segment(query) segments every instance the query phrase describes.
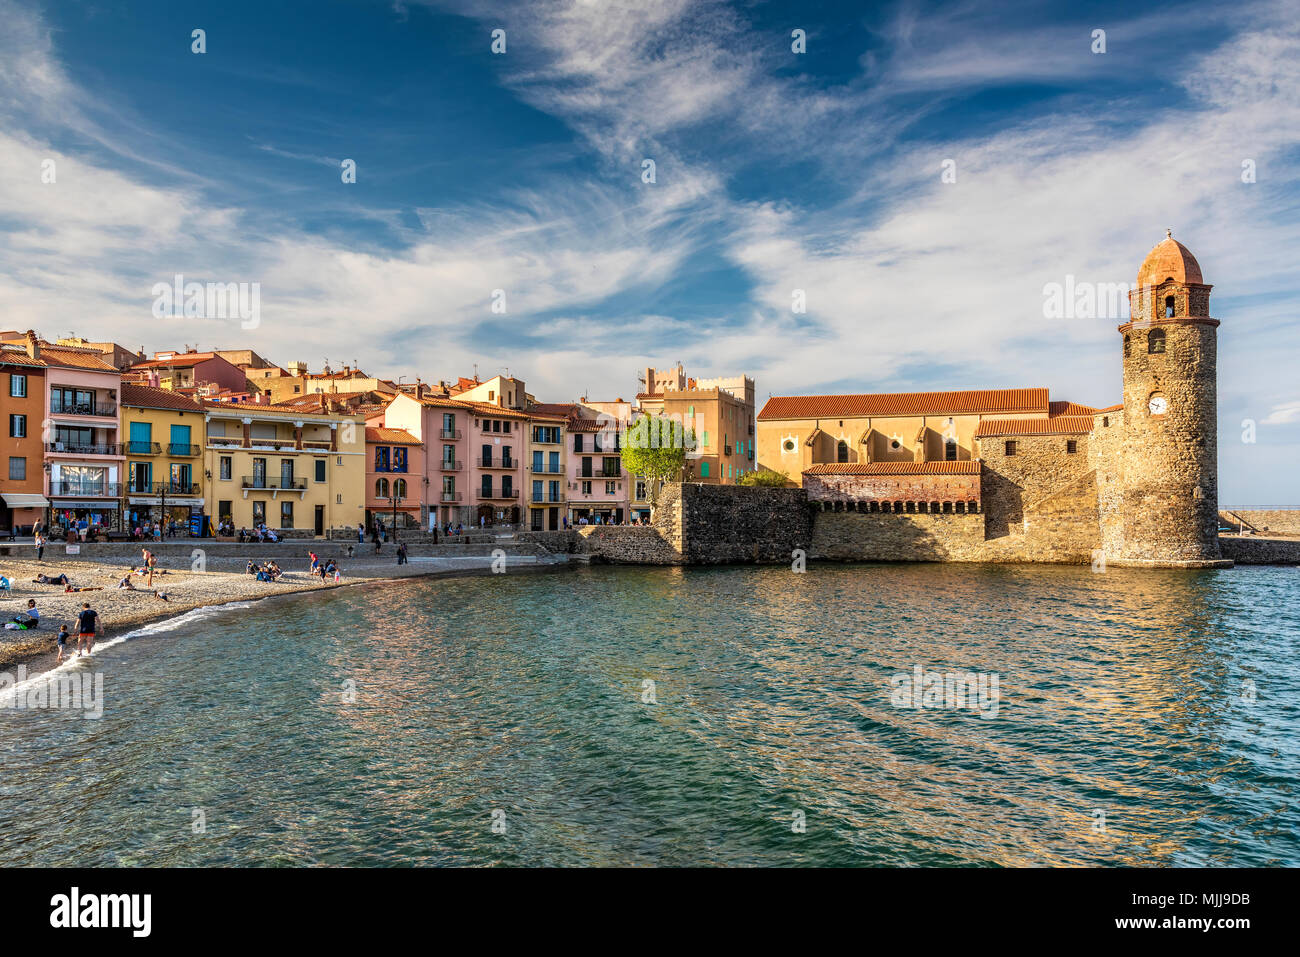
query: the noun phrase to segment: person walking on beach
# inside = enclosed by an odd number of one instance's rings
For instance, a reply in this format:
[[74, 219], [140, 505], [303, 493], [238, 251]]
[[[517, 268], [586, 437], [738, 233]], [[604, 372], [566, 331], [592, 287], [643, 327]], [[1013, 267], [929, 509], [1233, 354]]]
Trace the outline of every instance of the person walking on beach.
[[60, 631], [56, 637], [57, 649], [58, 652], [56, 660], [56, 665], [62, 662], [65, 654], [67, 642], [70, 637], [66, 623], [60, 627]]
[[85, 647], [84, 654], [89, 654], [93, 651], [97, 622], [97, 614], [90, 607], [90, 603], [84, 602], [81, 611], [78, 615], [78, 657], [83, 654], [82, 647], [84, 642]]
[[317, 570], [320, 560], [316, 553], [309, 551], [309, 557], [310, 561], [309, 568], [309, 574], [314, 574]]

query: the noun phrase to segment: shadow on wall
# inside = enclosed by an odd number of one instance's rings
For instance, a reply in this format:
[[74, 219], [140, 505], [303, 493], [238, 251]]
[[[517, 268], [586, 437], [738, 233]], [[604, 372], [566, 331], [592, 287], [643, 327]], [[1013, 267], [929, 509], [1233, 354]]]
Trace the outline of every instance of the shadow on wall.
[[1022, 527], [1024, 517], [1023, 488], [1003, 475], [985, 469], [981, 477], [983, 506], [985, 518], [985, 537], [990, 540], [1012, 535], [1012, 528]]

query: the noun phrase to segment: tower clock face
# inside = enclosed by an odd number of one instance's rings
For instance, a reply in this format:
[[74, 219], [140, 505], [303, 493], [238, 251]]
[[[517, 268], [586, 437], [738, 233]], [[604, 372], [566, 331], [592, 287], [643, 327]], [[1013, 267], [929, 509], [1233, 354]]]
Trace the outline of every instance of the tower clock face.
[[1168, 403], [1166, 398], [1161, 394], [1158, 393], [1151, 396], [1149, 402], [1149, 410], [1152, 415], [1164, 415], [1168, 410]]

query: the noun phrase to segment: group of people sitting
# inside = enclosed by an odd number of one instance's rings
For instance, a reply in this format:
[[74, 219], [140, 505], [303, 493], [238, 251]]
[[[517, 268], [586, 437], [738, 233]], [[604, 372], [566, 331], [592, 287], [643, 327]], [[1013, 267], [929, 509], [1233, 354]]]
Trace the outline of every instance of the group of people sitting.
[[[236, 540], [240, 543], [256, 542], [260, 543], [269, 542], [274, 543], [281, 540], [274, 531], [264, 524], [259, 524], [251, 533], [241, 527]], [[230, 527], [233, 532], [233, 524]]]
[[254, 562], [250, 559], [247, 564], [246, 569], [247, 574], [254, 577], [259, 581], [276, 583], [284, 573], [274, 560], [259, 564]]
[[309, 552], [310, 565], [308, 574], [318, 575], [323, 582], [332, 577], [336, 583], [341, 580], [341, 574], [336, 563], [333, 559], [322, 559], [313, 552]]

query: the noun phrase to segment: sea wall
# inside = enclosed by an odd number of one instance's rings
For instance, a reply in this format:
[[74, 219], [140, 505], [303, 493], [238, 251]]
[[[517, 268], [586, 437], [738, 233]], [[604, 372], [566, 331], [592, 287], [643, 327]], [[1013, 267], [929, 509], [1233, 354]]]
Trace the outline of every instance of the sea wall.
[[680, 497], [675, 527], [680, 529], [680, 549], [687, 562], [694, 564], [744, 563], [790, 563], [795, 549], [808, 550], [813, 536], [812, 513], [805, 490], [798, 489], [700, 485], [676, 485]]
[[1300, 564], [1300, 540], [1260, 538], [1249, 536], [1240, 537], [1232, 536], [1222, 536], [1219, 541], [1223, 557], [1231, 559], [1238, 564], [1295, 565]]
[[659, 490], [653, 523], [649, 526], [582, 526], [577, 530], [581, 543], [578, 550], [600, 560], [621, 563], [667, 564], [789, 563], [796, 549], [807, 550], [812, 539], [812, 513], [803, 489], [757, 488], [695, 484], [667, 484]]
[[898, 514], [849, 511], [820, 511], [813, 514], [813, 535], [807, 557], [816, 560], [858, 561], [985, 561], [984, 516], [980, 514], [936, 514], [930, 513]]

